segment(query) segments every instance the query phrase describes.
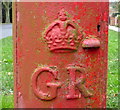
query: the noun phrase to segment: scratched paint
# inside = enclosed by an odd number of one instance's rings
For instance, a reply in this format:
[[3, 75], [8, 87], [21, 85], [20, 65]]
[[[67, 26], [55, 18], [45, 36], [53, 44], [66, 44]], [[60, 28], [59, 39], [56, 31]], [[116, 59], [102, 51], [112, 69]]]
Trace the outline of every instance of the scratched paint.
[[15, 55], [14, 59], [15, 83], [15, 107], [18, 108], [106, 108], [106, 89], [107, 67], [107, 53], [108, 31], [108, 2], [81, 2], [77, 3], [61, 2], [46, 2], [28, 3], [22, 2], [24, 3], [14, 3], [15, 10], [14, 11], [14, 51]]

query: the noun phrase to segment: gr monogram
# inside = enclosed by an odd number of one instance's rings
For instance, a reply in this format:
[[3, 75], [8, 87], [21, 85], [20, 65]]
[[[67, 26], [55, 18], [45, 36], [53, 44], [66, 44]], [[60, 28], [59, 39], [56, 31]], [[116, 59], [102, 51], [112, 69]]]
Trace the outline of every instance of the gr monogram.
[[[47, 42], [50, 52], [66, 53], [73, 52], [77, 51], [78, 49], [79, 44], [83, 36], [85, 36], [85, 34], [75, 21], [75, 20], [70, 19], [67, 15], [68, 14], [63, 8], [58, 14], [58, 19], [51, 23], [45, 31], [44, 34], [45, 41]], [[44, 67], [40, 67], [36, 69], [37, 70], [33, 73], [32, 80], [32, 88], [35, 95], [42, 100], [52, 100], [56, 98], [59, 90], [58, 89], [64, 86], [66, 82], [60, 82], [58, 76], [59, 71], [58, 73], [57, 67], [53, 66], [54, 67], [45, 66]], [[86, 87], [85, 84], [85, 78], [81, 75], [80, 77], [76, 77], [76, 72], [83, 73], [84, 73], [84, 71], [83, 67], [76, 65], [70, 65], [66, 67], [66, 75], [68, 70], [69, 75], [68, 92], [68, 94], [66, 94], [66, 99], [70, 99], [69, 100], [73, 99], [77, 99], [81, 97], [81, 94], [85, 96], [83, 97], [89, 97], [93, 95]], [[97, 37], [92, 36], [92, 38], [87, 39], [83, 41], [82, 46], [84, 48], [93, 48], [100, 47], [100, 42], [97, 38]], [[44, 76], [45, 73], [49, 73], [53, 77], [54, 81], [49, 81], [49, 77], [47, 82], [41, 83], [39, 82], [43, 79], [38, 77], [40, 77], [43, 75], [45, 78], [47, 75]], [[47, 92], [44, 92], [44, 89], [45, 87]], [[79, 90], [79, 95], [77, 94], [78, 92]]]
[[[46, 100], [49, 101], [55, 99], [57, 97], [58, 89], [59, 88], [65, 83], [63, 82], [59, 82], [58, 76], [58, 72], [57, 67], [41, 67], [37, 68], [32, 77], [32, 88], [35, 95], [42, 100]], [[80, 73], [85, 71], [84, 70], [82, 67], [76, 66], [69, 66], [67, 67], [66, 68], [66, 69], [68, 72], [70, 80], [69, 81], [68, 90], [68, 94], [66, 94], [66, 99], [72, 100], [70, 99], [76, 99], [81, 97], [81, 92], [84, 96], [85, 97], [89, 97], [93, 95], [85, 86], [84, 84], [85, 82], [85, 78], [81, 76], [81, 77], [76, 78], [76, 72], [79, 71]], [[42, 90], [42, 88], [37, 87], [39, 80], [43, 80], [41, 79], [38, 80], [38, 77], [43, 74], [45, 73], [43, 72], [47, 72], [51, 74], [52, 74], [53, 78], [54, 78], [55, 82], [49, 82], [49, 81], [45, 83], [46, 88], [50, 88], [48, 92], [44, 93]], [[77, 94], [76, 93], [76, 89], [78, 89], [80, 93], [79, 95]]]

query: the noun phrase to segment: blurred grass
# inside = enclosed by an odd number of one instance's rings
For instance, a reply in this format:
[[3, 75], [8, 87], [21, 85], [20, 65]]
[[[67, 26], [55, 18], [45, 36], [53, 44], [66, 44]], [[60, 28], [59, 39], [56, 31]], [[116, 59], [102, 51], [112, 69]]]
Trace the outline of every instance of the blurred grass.
[[[12, 46], [12, 37], [8, 37], [1, 40], [0, 41], [0, 48], [2, 45], [2, 59], [0, 59], [0, 67], [2, 64], [2, 71], [0, 73], [0, 81], [2, 81], [2, 93], [0, 90], [0, 98], [2, 98], [2, 107], [0, 107], [1, 108], [13, 108], [13, 63]], [[109, 30], [109, 51], [108, 58], [109, 62], [108, 71], [108, 80], [107, 97], [107, 108], [118, 108], [118, 33], [114, 31]]]
[[109, 33], [109, 37], [108, 52], [108, 83], [107, 81], [108, 86], [107, 91], [107, 108], [118, 108], [118, 32], [117, 32], [110, 30]]
[[12, 38], [10, 35], [9, 37], [1, 39], [0, 42], [0, 46], [2, 49], [2, 58], [0, 58], [0, 65], [2, 68], [0, 72], [0, 83], [2, 83], [2, 87], [0, 89], [0, 97], [1, 104], [0, 108], [13, 108], [13, 56], [12, 51], [13, 47], [12, 42]]
[[13, 108], [14, 106], [13, 99], [13, 95], [9, 95], [11, 94], [7, 95], [1, 95], [0, 98], [2, 98], [2, 102], [1, 103], [2, 107], [0, 107], [1, 108]]

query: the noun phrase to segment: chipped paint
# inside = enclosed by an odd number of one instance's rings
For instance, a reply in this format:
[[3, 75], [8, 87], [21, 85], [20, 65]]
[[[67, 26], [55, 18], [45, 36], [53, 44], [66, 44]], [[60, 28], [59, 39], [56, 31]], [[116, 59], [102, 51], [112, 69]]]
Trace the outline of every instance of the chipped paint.
[[[72, 108], [106, 108], [106, 90], [107, 68], [107, 54], [108, 32], [108, 3], [94, 2], [95, 3], [87, 2], [84, 3], [80, 2], [76, 3], [62, 2], [42, 2], [32, 3], [22, 2], [15, 5], [16, 9], [15, 13], [15, 29], [16, 29], [14, 37], [15, 52], [15, 108]], [[68, 33], [75, 36], [68, 36], [68, 43], [64, 42], [65, 37]], [[49, 41], [48, 34], [52, 35], [52, 43]], [[53, 34], [60, 34], [61, 40], [56, 37]], [[61, 51], [51, 51], [53, 48], [54, 43], [54, 50], [59, 49]], [[57, 38], [57, 42], [61, 42], [61, 44], [54, 42]], [[66, 45], [70, 47], [69, 50], [66, 48]], [[60, 13], [61, 9], [65, 10]], [[59, 46], [62, 45], [62, 48]]]

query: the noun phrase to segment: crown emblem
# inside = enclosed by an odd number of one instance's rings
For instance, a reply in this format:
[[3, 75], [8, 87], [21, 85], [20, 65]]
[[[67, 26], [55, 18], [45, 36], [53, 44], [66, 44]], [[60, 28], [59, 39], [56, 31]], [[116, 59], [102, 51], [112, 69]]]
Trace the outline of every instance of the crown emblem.
[[76, 23], [75, 22], [75, 21], [68, 19], [66, 11], [63, 8], [58, 14], [58, 20], [57, 20], [50, 24], [46, 30], [45, 29], [44, 38], [45, 38], [47, 43], [50, 50], [50, 51], [55, 52], [71, 52], [77, 50], [80, 40], [82, 36], [81, 32], [80, 32]]

